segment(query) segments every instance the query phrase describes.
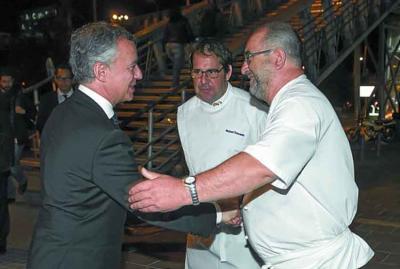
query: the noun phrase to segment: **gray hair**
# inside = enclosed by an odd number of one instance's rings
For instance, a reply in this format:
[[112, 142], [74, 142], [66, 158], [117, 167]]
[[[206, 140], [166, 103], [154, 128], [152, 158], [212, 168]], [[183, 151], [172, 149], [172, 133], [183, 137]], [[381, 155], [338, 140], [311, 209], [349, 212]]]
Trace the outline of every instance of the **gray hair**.
[[218, 40], [214, 38], [204, 38], [194, 45], [194, 47], [192, 50], [190, 57], [190, 63], [192, 68], [193, 64], [193, 57], [194, 53], [198, 53], [209, 56], [209, 55], [214, 54], [215, 54], [218, 59], [219, 62], [223, 67], [226, 73], [227, 72], [229, 71], [229, 65], [232, 65], [232, 55], [230, 51], [225, 47], [223, 43]]
[[70, 58], [69, 61], [75, 80], [79, 83], [85, 83], [93, 81], [94, 78], [93, 67], [96, 62], [104, 63], [110, 65], [116, 57], [117, 49], [117, 41], [122, 38], [126, 39], [135, 43], [135, 37], [124, 28], [104, 22], [96, 22], [87, 24], [79, 28], [72, 33], [71, 38]]
[[279, 47], [283, 49], [292, 61], [295, 64], [300, 67], [302, 63], [301, 58], [301, 44], [300, 40], [298, 36], [290, 24], [282, 22], [270, 22], [259, 28], [258, 30], [263, 29], [267, 31], [265, 38], [265, 44], [275, 47]]

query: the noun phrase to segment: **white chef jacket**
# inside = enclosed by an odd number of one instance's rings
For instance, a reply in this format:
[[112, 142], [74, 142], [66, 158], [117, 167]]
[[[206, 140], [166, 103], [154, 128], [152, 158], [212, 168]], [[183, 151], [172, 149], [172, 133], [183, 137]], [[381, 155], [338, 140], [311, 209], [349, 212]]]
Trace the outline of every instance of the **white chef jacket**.
[[245, 206], [243, 211], [244, 223], [252, 246], [268, 267], [279, 269], [319, 269], [323, 268], [342, 269], [352, 269], [361, 267], [373, 256], [373, 252], [363, 239], [350, 231], [348, 227], [355, 215], [357, 209], [358, 189], [355, 183], [353, 161], [350, 148], [342, 127], [330, 103], [325, 97], [305, 76], [302, 75], [288, 83], [278, 92], [272, 102], [267, 119], [266, 128], [260, 141], [254, 145], [249, 146], [244, 150], [271, 170], [279, 178], [272, 183], [272, 189], [264, 193]]
[[[179, 133], [187, 164], [191, 175], [195, 175], [206, 170], [213, 168], [227, 159], [243, 150], [247, 145], [252, 144], [259, 140], [261, 133], [265, 128], [266, 112], [261, 110], [250, 104], [250, 95], [246, 92], [228, 84], [227, 92], [211, 105], [201, 100], [195, 96], [179, 107], [177, 116]], [[185, 268], [213, 269], [232, 268], [248, 269], [259, 268], [248, 248], [243, 229], [239, 228], [239, 234], [230, 234], [222, 231], [217, 234], [209, 247], [198, 240], [193, 244], [193, 237], [188, 236], [188, 244]]]

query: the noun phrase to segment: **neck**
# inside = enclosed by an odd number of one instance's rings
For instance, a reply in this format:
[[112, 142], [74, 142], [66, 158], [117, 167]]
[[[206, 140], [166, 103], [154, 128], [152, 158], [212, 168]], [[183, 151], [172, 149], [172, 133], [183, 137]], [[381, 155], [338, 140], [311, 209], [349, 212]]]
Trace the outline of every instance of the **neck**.
[[268, 95], [266, 96], [266, 100], [268, 104], [271, 104], [273, 99], [280, 90], [289, 82], [293, 80], [304, 73], [302, 69], [297, 67], [292, 67], [294, 68], [289, 68], [283, 69], [277, 72], [274, 76], [279, 79], [272, 80], [268, 86], [269, 88]]
[[103, 85], [95, 80], [95, 81], [87, 83], [85, 83], [81, 84], [93, 91], [100, 95], [110, 102], [114, 107], [116, 104], [111, 97], [108, 92], [103, 86]]

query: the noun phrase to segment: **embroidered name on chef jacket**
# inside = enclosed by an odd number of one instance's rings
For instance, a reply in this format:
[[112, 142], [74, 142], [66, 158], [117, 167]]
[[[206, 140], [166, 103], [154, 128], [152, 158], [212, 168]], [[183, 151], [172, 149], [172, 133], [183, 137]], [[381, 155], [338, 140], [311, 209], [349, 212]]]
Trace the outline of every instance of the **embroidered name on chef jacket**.
[[225, 131], [228, 133], [235, 134], [236, 135], [243, 136], [244, 138], [245, 135], [236, 131], [231, 131], [233, 130], [226, 129]]

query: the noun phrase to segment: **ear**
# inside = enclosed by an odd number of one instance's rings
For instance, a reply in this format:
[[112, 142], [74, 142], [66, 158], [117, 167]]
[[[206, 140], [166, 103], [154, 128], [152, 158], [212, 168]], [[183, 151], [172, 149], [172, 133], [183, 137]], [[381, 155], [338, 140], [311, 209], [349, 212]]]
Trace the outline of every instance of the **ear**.
[[282, 49], [281, 48], [277, 48], [276, 50], [275, 48], [275, 57], [274, 62], [275, 66], [278, 70], [282, 69], [285, 65], [287, 58], [286, 52]]
[[108, 72], [109, 70], [107, 65], [103, 63], [99, 62], [96, 62], [93, 67], [93, 72], [96, 80], [101, 81], [99, 82], [104, 82], [107, 80]]
[[228, 65], [228, 71], [225, 76], [226, 81], [229, 81], [231, 77], [232, 73], [232, 65]]

